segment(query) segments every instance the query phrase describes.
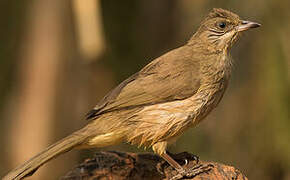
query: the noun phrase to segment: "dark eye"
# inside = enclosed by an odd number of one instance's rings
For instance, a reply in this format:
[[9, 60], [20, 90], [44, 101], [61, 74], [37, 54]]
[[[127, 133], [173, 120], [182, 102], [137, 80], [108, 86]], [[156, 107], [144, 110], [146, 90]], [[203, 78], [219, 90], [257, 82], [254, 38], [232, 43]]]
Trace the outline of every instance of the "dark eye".
[[219, 28], [224, 29], [226, 26], [226, 22], [219, 22], [218, 24]]

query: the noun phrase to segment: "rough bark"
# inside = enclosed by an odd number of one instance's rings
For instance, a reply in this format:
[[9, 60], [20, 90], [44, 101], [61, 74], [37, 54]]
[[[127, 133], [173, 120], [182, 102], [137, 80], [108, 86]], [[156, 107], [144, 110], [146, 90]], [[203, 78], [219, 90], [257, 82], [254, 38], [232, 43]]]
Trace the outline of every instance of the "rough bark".
[[[111, 180], [115, 179], [122, 180], [142, 180], [146, 179], [155, 180], [167, 180], [175, 177], [178, 173], [161, 158], [155, 154], [149, 153], [130, 153], [110, 151], [108, 152], [102, 152], [96, 153], [94, 157], [86, 160], [66, 174], [62, 179], [65, 180], [76, 180], [80, 179], [85, 180], [93, 180], [97, 179], [104, 180], [106, 179]], [[197, 180], [214, 179], [247, 180], [247, 177], [242, 174], [239, 170], [234, 167], [214, 162], [199, 161], [195, 156], [186, 152], [170, 155], [185, 168], [190, 168], [196, 173], [193, 176], [180, 178], [178, 179], [192, 179]]]

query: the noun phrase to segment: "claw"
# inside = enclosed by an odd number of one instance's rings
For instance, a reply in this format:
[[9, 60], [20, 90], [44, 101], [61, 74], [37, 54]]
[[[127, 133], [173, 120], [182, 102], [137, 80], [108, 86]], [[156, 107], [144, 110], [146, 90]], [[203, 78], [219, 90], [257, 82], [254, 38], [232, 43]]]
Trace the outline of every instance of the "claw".
[[183, 160], [185, 161], [185, 166], [188, 164], [188, 160], [187, 159]]
[[199, 157], [197, 155], [193, 155], [194, 162], [195, 160], [197, 165], [198, 163], [199, 165]]

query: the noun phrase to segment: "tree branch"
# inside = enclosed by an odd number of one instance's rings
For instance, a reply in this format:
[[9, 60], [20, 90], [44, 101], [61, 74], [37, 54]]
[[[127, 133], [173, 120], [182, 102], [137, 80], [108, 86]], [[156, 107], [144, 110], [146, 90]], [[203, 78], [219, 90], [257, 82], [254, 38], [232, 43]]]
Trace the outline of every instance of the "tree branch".
[[[177, 171], [167, 164], [163, 159], [156, 155], [151, 153], [139, 153], [141, 154], [110, 151], [108, 152], [100, 152], [95, 154], [93, 158], [87, 159], [65, 175], [62, 179], [65, 180], [76, 180], [80, 179], [84, 180], [101, 179], [136, 180], [142, 180], [146, 179], [155, 180], [166, 180], [178, 175]], [[186, 169], [191, 168], [197, 173], [192, 177], [186, 178], [195, 180], [208, 179], [218, 179], [243, 180], [247, 179], [239, 170], [233, 167], [218, 163], [212, 162], [198, 161], [195, 156], [186, 152], [170, 155]]]

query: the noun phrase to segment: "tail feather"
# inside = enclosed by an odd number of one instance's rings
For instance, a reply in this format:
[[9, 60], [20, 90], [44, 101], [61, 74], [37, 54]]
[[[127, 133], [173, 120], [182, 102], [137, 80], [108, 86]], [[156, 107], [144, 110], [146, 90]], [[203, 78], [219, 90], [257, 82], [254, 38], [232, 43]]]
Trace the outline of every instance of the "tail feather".
[[82, 133], [83, 128], [81, 130], [68, 136], [65, 138], [50, 146], [23, 164], [19, 166], [15, 169], [8, 173], [2, 180], [16, 180], [21, 179], [25, 177], [30, 176], [41, 166], [48, 161], [56, 157], [61, 154], [71, 150], [74, 147], [78, 145], [83, 143], [88, 137], [89, 136], [84, 134], [86, 133]]

